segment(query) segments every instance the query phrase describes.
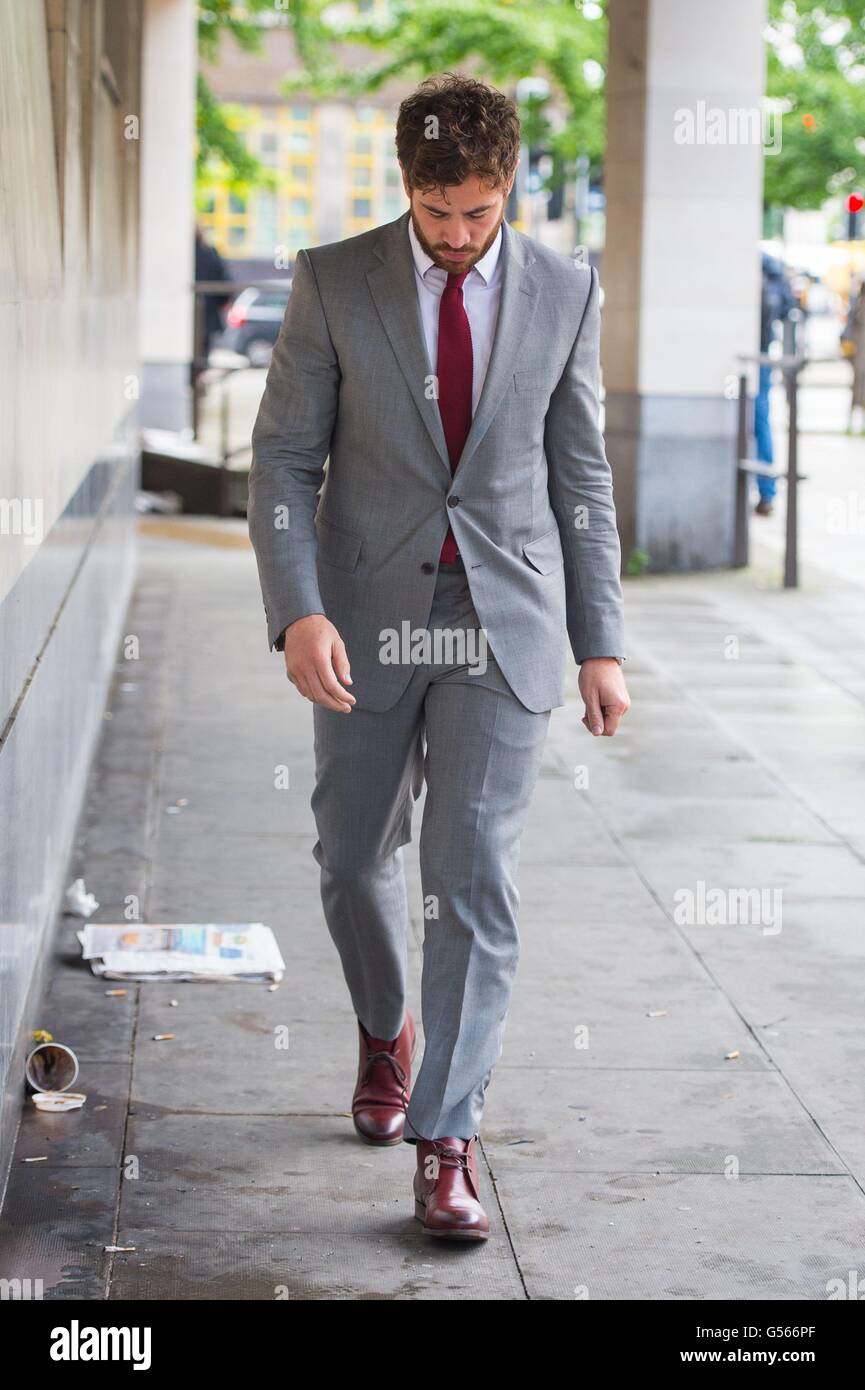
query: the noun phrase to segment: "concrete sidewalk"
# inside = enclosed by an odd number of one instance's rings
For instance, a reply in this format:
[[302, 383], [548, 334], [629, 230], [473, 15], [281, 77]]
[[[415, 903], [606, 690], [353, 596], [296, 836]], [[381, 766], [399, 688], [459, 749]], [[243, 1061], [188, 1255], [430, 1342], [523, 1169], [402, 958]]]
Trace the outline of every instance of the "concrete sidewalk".
[[[413, 1154], [406, 1145], [378, 1152], [356, 1142], [348, 1113], [356, 1063], [354, 1019], [321, 911], [313, 846], [311, 716], [266, 648], [263, 609], [243, 523], [142, 522], [142, 571], [126, 630], [140, 637], [140, 661], [120, 659], [71, 877], [82, 875], [101, 903], [96, 920], [119, 921], [128, 895], [137, 895], [144, 922], [263, 920], [274, 927], [289, 969], [277, 993], [260, 986], [143, 985], [116, 999], [79, 964], [72, 918], [59, 924], [56, 972], [40, 1023], [79, 1053], [86, 1108], [65, 1117], [25, 1111], [0, 1230], [0, 1277], [43, 1278], [46, 1298], [79, 1299], [826, 1299], [827, 1281], [865, 1275], [865, 882], [863, 590], [824, 577], [804, 594], [776, 594], [742, 573], [633, 581], [627, 585], [632, 712], [617, 740], [592, 741], [580, 725], [573, 666], [569, 703], [554, 715], [521, 863], [523, 951], [502, 1059], [487, 1097], [484, 1186], [494, 1234], [484, 1248], [441, 1248], [421, 1236], [409, 1200]], [[738, 892], [764, 893], [764, 916], [735, 926], [701, 922], [700, 902], [711, 892], [729, 915]], [[422, 922], [415, 844], [405, 854], [413, 913], [412, 970], [416, 1008]], [[274, 789], [276, 766], [290, 767], [290, 790]], [[280, 1024], [290, 1031], [287, 1052], [273, 1043]]]

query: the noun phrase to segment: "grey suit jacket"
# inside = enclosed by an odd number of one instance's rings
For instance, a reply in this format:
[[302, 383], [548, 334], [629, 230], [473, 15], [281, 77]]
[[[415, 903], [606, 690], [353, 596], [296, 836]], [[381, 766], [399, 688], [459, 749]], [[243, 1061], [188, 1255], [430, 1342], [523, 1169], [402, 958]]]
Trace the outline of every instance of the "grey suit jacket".
[[563, 704], [566, 630], [577, 663], [592, 656], [624, 656], [620, 554], [610, 473], [598, 420], [599, 304], [597, 274], [503, 224], [503, 278], [495, 339], [481, 397], [455, 475], [451, 470], [423, 333], [405, 212], [392, 223], [348, 239], [297, 253], [293, 285], [254, 429], [248, 519], [264, 599], [269, 647], [282, 649], [284, 628], [307, 614], [324, 613], [346, 643], [358, 708], [383, 711], [400, 699], [414, 668], [380, 661], [383, 633], [408, 621], [411, 631], [426, 626], [433, 597], [439, 553], [450, 521], [465, 566], [471, 595], [491, 652], [516, 696], [533, 712]]

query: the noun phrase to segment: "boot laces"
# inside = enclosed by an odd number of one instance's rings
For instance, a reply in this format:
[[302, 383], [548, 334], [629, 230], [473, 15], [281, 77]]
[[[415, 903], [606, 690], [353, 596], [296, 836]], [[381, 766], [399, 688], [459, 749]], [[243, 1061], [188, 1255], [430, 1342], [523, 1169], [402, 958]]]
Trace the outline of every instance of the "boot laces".
[[406, 1090], [407, 1078], [405, 1070], [392, 1052], [380, 1051], [368, 1055], [361, 1081], [361, 1086], [366, 1086], [370, 1079], [373, 1067], [380, 1064], [385, 1063], [389, 1065], [393, 1071], [397, 1081], [402, 1089]]
[[440, 1162], [446, 1166], [461, 1169], [470, 1176], [469, 1165], [468, 1167], [469, 1155], [468, 1150], [456, 1150], [448, 1146], [440, 1146], [436, 1145], [436, 1152]]

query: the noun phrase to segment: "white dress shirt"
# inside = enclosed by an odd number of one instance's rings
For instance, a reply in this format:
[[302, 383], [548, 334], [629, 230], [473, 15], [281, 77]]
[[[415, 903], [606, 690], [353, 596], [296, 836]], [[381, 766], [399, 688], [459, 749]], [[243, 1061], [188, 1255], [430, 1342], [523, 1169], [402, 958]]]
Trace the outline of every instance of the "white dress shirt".
[[[476, 412], [490, 360], [498, 316], [502, 277], [501, 251], [502, 231], [500, 226], [495, 240], [481, 259], [472, 267], [463, 283], [463, 301], [469, 324], [472, 343], [473, 364], [472, 415]], [[416, 284], [426, 347], [431, 373], [436, 372], [440, 299], [446, 285], [448, 272], [436, 265], [419, 244], [410, 216], [407, 225], [416, 273]]]

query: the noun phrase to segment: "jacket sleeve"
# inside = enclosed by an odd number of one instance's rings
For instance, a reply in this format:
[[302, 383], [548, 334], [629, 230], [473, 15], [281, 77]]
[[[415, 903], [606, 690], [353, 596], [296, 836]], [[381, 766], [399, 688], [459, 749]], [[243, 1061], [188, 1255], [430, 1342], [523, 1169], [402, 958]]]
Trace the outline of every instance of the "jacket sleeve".
[[336, 416], [340, 378], [338, 358], [329, 331], [309, 253], [301, 249], [296, 258], [291, 290], [252, 435], [252, 462], [249, 475], [248, 530], [256, 557], [267, 623], [269, 649], [284, 649], [284, 629], [299, 618], [324, 611], [318, 586], [314, 518]]
[[545, 423], [545, 444], [550, 498], [561, 536], [565, 569], [568, 636], [577, 664], [591, 657], [624, 657], [623, 597], [620, 579], [621, 553], [616, 521], [611, 472], [600, 427], [599, 384], [600, 314], [597, 270], [591, 267], [589, 292], [580, 325], [567, 365], [551, 397]]

